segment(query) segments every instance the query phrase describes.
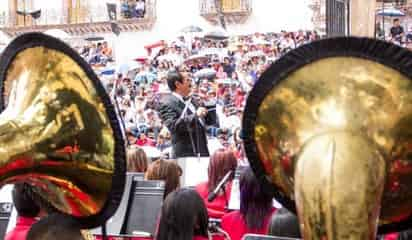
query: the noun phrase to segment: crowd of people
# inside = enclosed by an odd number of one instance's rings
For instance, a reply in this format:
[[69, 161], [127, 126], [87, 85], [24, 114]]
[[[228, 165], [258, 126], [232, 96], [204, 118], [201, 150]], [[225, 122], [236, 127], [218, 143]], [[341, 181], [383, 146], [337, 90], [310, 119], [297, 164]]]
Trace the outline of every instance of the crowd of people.
[[112, 62], [114, 61], [112, 48], [109, 45], [107, 41], [104, 41], [100, 42], [91, 42], [87, 44], [85, 44], [80, 50], [79, 48], [79, 53], [92, 67], [105, 66], [106, 66], [108, 62]]
[[241, 123], [241, 118], [247, 95], [264, 70], [274, 61], [289, 50], [320, 37], [315, 31], [307, 31], [289, 32], [283, 31], [278, 34], [270, 33], [265, 34], [259, 33], [218, 41], [195, 37], [191, 38], [180, 37], [169, 43], [165, 43], [155, 49], [151, 49], [152, 58], [140, 61], [140, 66], [132, 71], [118, 72], [114, 78], [102, 80], [111, 96], [116, 98], [126, 128], [128, 139], [131, 145], [155, 147], [167, 155], [171, 145], [171, 138], [170, 133], [158, 113], [158, 101], [165, 95], [170, 94], [170, 90], [167, 84], [167, 73], [172, 69], [188, 72], [192, 81], [192, 94], [198, 101], [216, 114], [215, 124], [208, 126], [207, 131], [210, 146], [213, 150], [223, 146], [234, 149], [238, 158], [243, 161], [244, 157], [240, 151], [239, 131]]
[[143, 18], [145, 15], [146, 8], [145, 4], [145, 0], [122, 0], [121, 3], [121, 15], [122, 17], [127, 19], [132, 18]]

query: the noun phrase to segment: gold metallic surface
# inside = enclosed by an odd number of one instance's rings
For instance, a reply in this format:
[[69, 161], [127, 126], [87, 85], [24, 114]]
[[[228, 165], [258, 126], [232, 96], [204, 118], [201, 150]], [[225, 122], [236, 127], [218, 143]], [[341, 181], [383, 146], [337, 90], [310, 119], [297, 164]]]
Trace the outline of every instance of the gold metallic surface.
[[[363, 209], [373, 214], [379, 203], [379, 186], [384, 184], [379, 221], [380, 224], [400, 221], [411, 215], [412, 211], [412, 127], [412, 81], [397, 71], [376, 62], [354, 57], [334, 57], [319, 60], [300, 68], [281, 81], [265, 98], [259, 108], [255, 128], [255, 137], [258, 153], [270, 181], [279, 187], [290, 199], [295, 200], [294, 188], [300, 185], [294, 182], [301, 178], [319, 178], [317, 182], [320, 192], [313, 191], [311, 196], [305, 196], [305, 200], [332, 194], [331, 203], [321, 203], [324, 215], [339, 214], [343, 221], [348, 221], [354, 217], [352, 213], [344, 214], [343, 209], [360, 209], [365, 202], [371, 205]], [[363, 215], [364, 232], [375, 232], [374, 228], [366, 225], [372, 220]], [[336, 177], [320, 175], [324, 173], [332, 174], [330, 168], [341, 175], [338, 182], [330, 181]], [[296, 164], [306, 164], [310, 170], [296, 168]], [[364, 183], [376, 180], [377, 185], [368, 187]], [[349, 142], [348, 135], [353, 135], [356, 146]], [[337, 202], [341, 203], [340, 209], [330, 208]], [[297, 206], [310, 212], [309, 205]], [[363, 174], [357, 168], [370, 169]], [[307, 239], [321, 239], [322, 235], [318, 235]], [[352, 168], [340, 161], [353, 163]], [[329, 151], [333, 154], [333, 158], [328, 157]], [[356, 198], [348, 198], [349, 193]], [[331, 143], [336, 147], [329, 149]], [[346, 239], [341, 237], [333, 239]], [[312, 154], [320, 156], [308, 156]]]
[[344, 131], [340, 132], [329, 132], [315, 137], [303, 146], [303, 150], [299, 155], [295, 172], [295, 185], [296, 201], [300, 221], [303, 225], [303, 234], [306, 239], [364, 239], [375, 240], [377, 220], [380, 212], [380, 203], [385, 180], [385, 161], [372, 143], [354, 133]]
[[115, 142], [112, 129], [103, 104], [91, 82], [82, 68], [74, 61], [63, 53], [43, 47], [34, 47], [21, 51], [10, 65], [5, 82], [5, 94], [6, 109], [0, 114], [0, 182], [6, 183], [24, 180], [35, 186], [37, 191], [61, 211], [79, 217], [94, 215], [100, 211], [105, 202], [112, 185], [112, 177], [114, 170], [114, 150]]

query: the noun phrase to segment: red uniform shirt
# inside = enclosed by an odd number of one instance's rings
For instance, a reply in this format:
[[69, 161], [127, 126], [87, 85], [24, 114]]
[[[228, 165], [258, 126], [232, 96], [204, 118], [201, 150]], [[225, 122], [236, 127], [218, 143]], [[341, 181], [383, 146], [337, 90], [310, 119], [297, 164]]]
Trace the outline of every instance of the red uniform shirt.
[[269, 213], [264, 219], [263, 228], [255, 230], [252, 230], [247, 227], [246, 222], [245, 222], [243, 217], [240, 213], [240, 211], [235, 211], [227, 214], [222, 217], [222, 221], [221, 223], [222, 229], [228, 233], [231, 238], [231, 240], [241, 240], [244, 235], [249, 233], [252, 234], [268, 234], [269, 222], [272, 216], [276, 210], [275, 208], [272, 208]]
[[17, 217], [16, 225], [14, 229], [8, 233], [5, 237], [5, 240], [25, 240], [28, 232], [33, 224], [36, 222], [36, 219], [34, 218], [21, 217]]
[[208, 196], [209, 192], [207, 184], [209, 184], [207, 182], [196, 185], [196, 190], [202, 198], [205, 204], [208, 211], [208, 214], [209, 218], [214, 218], [218, 219], [222, 218], [222, 216], [228, 212], [226, 208], [228, 203], [229, 203], [232, 183], [228, 182], [226, 185], [225, 192], [227, 194], [222, 194], [217, 196], [212, 202], [208, 202]]

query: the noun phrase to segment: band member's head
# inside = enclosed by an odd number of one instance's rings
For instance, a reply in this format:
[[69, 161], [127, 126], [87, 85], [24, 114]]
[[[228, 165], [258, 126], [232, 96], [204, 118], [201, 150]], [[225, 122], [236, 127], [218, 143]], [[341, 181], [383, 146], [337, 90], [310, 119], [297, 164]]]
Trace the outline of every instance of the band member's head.
[[184, 97], [190, 95], [191, 89], [191, 84], [192, 82], [190, 76], [188, 72], [185, 72], [176, 70], [172, 70], [168, 72], [167, 77], [167, 81], [169, 89], [173, 92], [175, 92]]
[[182, 174], [182, 170], [179, 165], [172, 160], [165, 160], [161, 159], [155, 161], [150, 164], [145, 175], [146, 180], [165, 180], [165, 191], [164, 198], [170, 193], [180, 187], [180, 178]]
[[[208, 187], [209, 191], [212, 191], [229, 171], [231, 171], [235, 172], [235, 171], [237, 167], [237, 160], [234, 154], [231, 150], [223, 149], [223, 148], [218, 150], [211, 156], [208, 169]], [[234, 174], [232, 174], [230, 179], [233, 179]]]
[[40, 212], [40, 208], [38, 204], [36, 204], [32, 196], [29, 185], [24, 183], [17, 183], [14, 187], [12, 194], [13, 202], [17, 211], [18, 215], [24, 217], [29, 218], [33, 218], [38, 216]]
[[177, 239], [184, 240], [192, 240], [195, 236], [200, 237], [208, 238], [208, 216], [206, 207], [202, 199], [195, 190], [182, 188], [174, 191], [166, 197], [162, 207], [162, 211], [159, 223], [158, 233], [156, 239], [159, 240]]
[[56, 214], [52, 214], [42, 219], [34, 224], [29, 231], [27, 236], [27, 240], [50, 240], [54, 239], [67, 240], [85, 240], [81, 232], [80, 227], [76, 222], [71, 219], [64, 218], [62, 215]]

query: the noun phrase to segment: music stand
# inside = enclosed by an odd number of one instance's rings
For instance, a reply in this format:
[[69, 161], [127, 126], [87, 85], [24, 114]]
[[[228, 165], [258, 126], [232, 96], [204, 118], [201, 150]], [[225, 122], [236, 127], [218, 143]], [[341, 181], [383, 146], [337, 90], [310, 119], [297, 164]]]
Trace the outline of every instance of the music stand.
[[[122, 197], [121, 201], [117, 210], [113, 216], [107, 221], [106, 226], [106, 231], [109, 236], [115, 236], [121, 234], [121, 229], [124, 223], [125, 218], [130, 197], [132, 190], [132, 182], [142, 180], [144, 179], [144, 173], [140, 172], [127, 172], [126, 176], [125, 187]], [[97, 228], [91, 230], [91, 234], [96, 235], [102, 235], [101, 227]]]
[[244, 171], [246, 167], [242, 166], [238, 166], [235, 171], [234, 180], [233, 178], [229, 202], [228, 205], [228, 209], [231, 210], [239, 210], [240, 208], [240, 192], [239, 179], [242, 172], [243, 171]]
[[156, 229], [158, 219], [160, 212], [164, 194], [165, 189], [165, 185], [164, 181], [143, 180], [145, 181], [133, 181], [132, 188], [133, 192], [129, 197], [129, 205], [127, 209], [125, 220], [120, 234], [125, 234], [132, 235], [136, 233], [149, 233], [154, 236]]
[[8, 202], [1, 202], [0, 205], [0, 239], [4, 239], [7, 229], [13, 206], [13, 204]]
[[281, 237], [265, 235], [253, 234], [247, 234], [243, 236], [242, 240], [299, 240], [301, 239], [293, 238]]

